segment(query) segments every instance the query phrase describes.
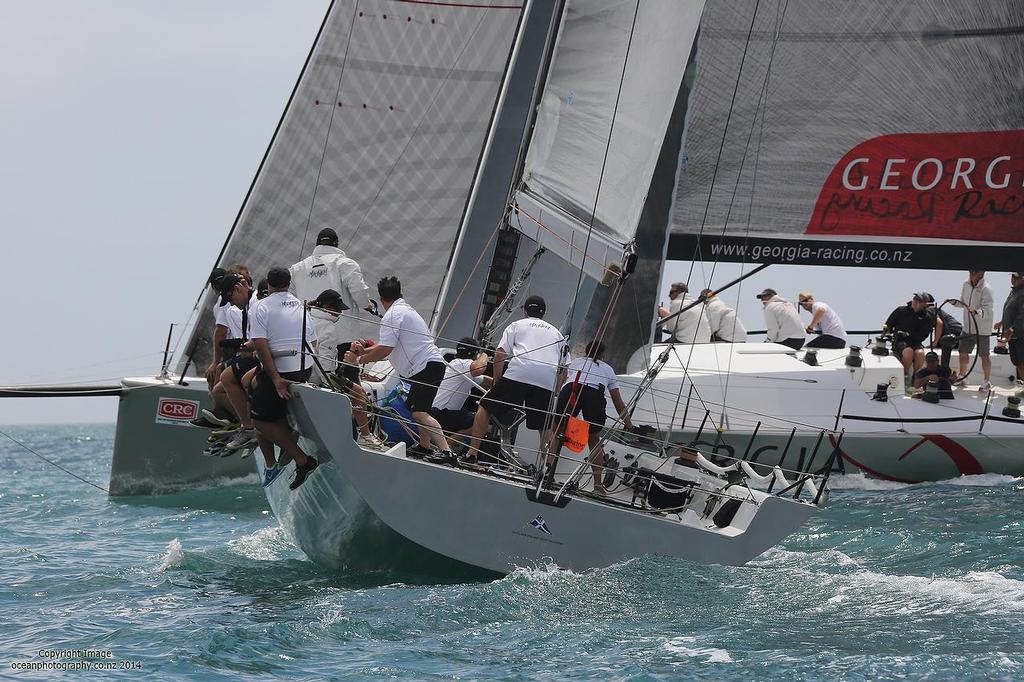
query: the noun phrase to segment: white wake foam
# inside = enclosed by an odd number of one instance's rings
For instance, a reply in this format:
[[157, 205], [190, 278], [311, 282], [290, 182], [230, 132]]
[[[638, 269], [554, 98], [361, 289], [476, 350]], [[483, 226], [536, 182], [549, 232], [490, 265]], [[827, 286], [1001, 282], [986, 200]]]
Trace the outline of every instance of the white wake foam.
[[168, 545], [160, 563], [156, 571], [161, 572], [181, 565], [184, 560], [184, 553], [182, 545], [178, 538], [174, 538]]
[[852, 474], [838, 474], [830, 477], [828, 483], [829, 488], [833, 490], [861, 490], [872, 491], [895, 490], [904, 489], [911, 486], [912, 484], [889, 481], [868, 477], [863, 474], [857, 473]]
[[286, 531], [282, 526], [276, 524], [261, 529], [251, 534], [228, 541], [228, 550], [237, 555], [250, 559], [260, 561], [279, 561], [294, 553], [297, 549], [292, 543]]
[[692, 646], [697, 643], [697, 638], [688, 636], [672, 638], [663, 644], [663, 648], [670, 653], [679, 654], [692, 658], [704, 658], [704, 663], [731, 663], [734, 661], [727, 650], [720, 648]]
[[901, 490], [914, 487], [937, 486], [946, 485], [970, 487], [995, 487], [1020, 484], [1024, 479], [1004, 474], [986, 474], [962, 476], [935, 482], [926, 482], [914, 484], [883, 480], [869, 477], [859, 473], [841, 475], [837, 474], [830, 477], [828, 485], [831, 490], [853, 490], [876, 491]]
[[889, 605], [910, 602], [906, 608], [917, 609], [926, 601], [930, 611], [941, 613], [951, 613], [965, 607], [975, 609], [982, 613], [994, 615], [1004, 614], [1008, 611], [1024, 612], [1024, 581], [1013, 579], [991, 571], [974, 571], [956, 578], [931, 578], [919, 576], [882, 574], [872, 571], [858, 571], [846, 577], [837, 597], [845, 596], [846, 592], [878, 591], [894, 593]]

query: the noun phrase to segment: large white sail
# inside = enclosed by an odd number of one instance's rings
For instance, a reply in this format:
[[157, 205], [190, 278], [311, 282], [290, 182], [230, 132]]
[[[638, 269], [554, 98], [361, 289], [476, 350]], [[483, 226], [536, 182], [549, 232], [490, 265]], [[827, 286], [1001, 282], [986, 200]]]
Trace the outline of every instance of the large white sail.
[[[309, 254], [319, 230], [330, 226], [338, 232], [341, 249], [360, 262], [368, 285], [388, 273], [401, 277], [405, 298], [426, 313], [432, 309], [450, 256], [492, 115], [522, 9], [520, 1], [482, 0], [475, 2], [400, 2], [393, 0], [334, 0], [272, 142], [238, 216], [218, 264], [246, 263], [257, 277], [274, 265], [288, 265]], [[189, 346], [201, 367], [208, 342], [202, 342], [212, 324], [208, 296]]]
[[509, 224], [574, 266], [583, 265], [588, 273], [600, 279], [606, 266], [620, 263], [624, 249], [632, 242], [658, 156], [661, 151], [686, 64], [701, 17], [704, 0], [648, 0], [633, 2], [618, 0], [568, 0], [565, 9], [526, 158], [522, 188], [514, 196], [518, 209], [511, 214]]

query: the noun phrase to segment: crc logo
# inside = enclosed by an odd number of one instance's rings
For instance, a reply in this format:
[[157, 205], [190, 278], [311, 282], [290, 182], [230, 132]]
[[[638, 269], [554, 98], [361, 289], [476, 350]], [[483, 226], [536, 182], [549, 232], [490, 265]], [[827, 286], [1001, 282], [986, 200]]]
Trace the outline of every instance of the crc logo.
[[170, 398], [161, 398], [159, 401], [156, 419], [157, 423], [182, 424], [187, 424], [190, 420], [194, 419], [198, 416], [200, 404], [198, 401], [194, 401]]

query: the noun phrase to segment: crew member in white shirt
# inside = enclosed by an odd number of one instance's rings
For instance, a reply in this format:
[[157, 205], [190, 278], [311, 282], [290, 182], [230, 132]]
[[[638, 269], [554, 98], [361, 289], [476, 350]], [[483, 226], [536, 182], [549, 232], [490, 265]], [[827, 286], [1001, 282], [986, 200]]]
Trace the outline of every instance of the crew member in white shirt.
[[253, 344], [249, 338], [249, 330], [254, 308], [258, 304], [250, 280], [236, 273], [229, 273], [223, 278], [221, 300], [226, 301], [230, 308], [223, 318], [228, 324], [230, 338], [239, 340], [239, 347], [234, 357], [229, 359], [219, 377], [219, 382], [214, 390], [215, 398], [219, 390], [223, 392], [240, 424], [239, 428], [224, 448], [227, 452], [248, 448], [258, 440], [251, 416], [247, 397], [241, 383], [243, 376], [258, 365]]
[[718, 298], [713, 290], [707, 289], [700, 292], [705, 301], [705, 314], [712, 333], [711, 342], [743, 343], [747, 341], [747, 330], [738, 317], [737, 311]]
[[619, 389], [619, 383], [612, 367], [601, 360], [604, 350], [604, 343], [594, 340], [586, 346], [586, 357], [573, 359], [569, 364], [565, 383], [561, 389], [555, 410], [556, 414], [577, 416], [582, 412], [583, 419], [589, 424], [588, 444], [592, 469], [594, 493], [602, 495], [606, 493], [603, 482], [605, 460], [600, 436], [607, 419], [606, 391], [611, 398], [616, 411], [628, 430], [633, 426]]
[[[688, 344], [707, 343], [711, 341], [712, 331], [703, 305], [696, 305], [680, 313], [680, 311], [694, 303], [694, 299], [688, 296], [688, 287], [686, 283], [678, 282], [671, 285], [668, 295], [671, 301], [668, 308], [659, 308], [659, 317], [663, 320], [658, 326], [672, 333], [671, 342]], [[669, 315], [676, 315], [671, 320], [665, 320]]]
[[464, 336], [456, 346], [456, 356], [448, 362], [445, 374], [432, 404], [431, 413], [447, 434], [465, 436], [470, 435], [476, 412], [465, 408], [467, 400], [474, 395], [483, 395], [482, 387], [489, 387], [491, 378], [485, 375], [489, 357], [480, 347], [476, 339]]
[[[222, 358], [222, 348], [220, 344], [227, 336], [227, 326], [223, 321], [223, 316], [226, 311], [226, 305], [218, 298], [214, 303], [212, 310], [214, 321], [214, 327], [212, 344], [212, 359], [210, 364], [206, 369], [204, 373], [211, 391], [216, 383], [218, 371]], [[215, 292], [220, 296], [220, 285], [227, 272], [224, 268], [216, 267], [211, 273], [208, 283]], [[216, 426], [220, 425], [218, 421]]]
[[310, 256], [292, 265], [289, 269], [292, 279], [290, 291], [302, 301], [311, 301], [326, 289], [337, 290], [349, 310], [338, 321], [339, 333], [347, 339], [353, 339], [376, 335], [370, 322], [359, 314], [358, 310], [376, 310], [368, 295], [369, 289], [364, 280], [359, 264], [338, 247], [338, 235], [332, 228], [324, 228], [318, 234], [316, 243]]
[[[305, 314], [303, 302], [288, 292], [290, 277], [289, 271], [282, 267], [273, 267], [267, 274], [270, 295], [256, 305], [253, 311], [250, 333], [262, 368], [250, 385], [251, 411], [255, 426], [261, 437], [268, 439], [281, 449], [283, 458], [295, 459], [296, 465], [295, 478], [289, 487], [294, 490], [300, 486], [317, 466], [317, 460], [306, 455], [297, 444], [287, 421], [287, 401], [292, 397], [289, 388], [292, 383], [308, 381], [311, 374], [312, 361], [302, 353], [303, 337], [312, 347], [316, 340], [316, 330]], [[268, 466], [263, 485], [269, 485], [280, 472], [283, 464], [270, 459], [260, 443]]]
[[546, 449], [551, 435], [548, 414], [553, 391], [557, 389], [556, 382], [559, 364], [567, 342], [564, 335], [555, 327], [542, 319], [546, 311], [546, 303], [542, 297], [534, 295], [527, 298], [523, 307], [526, 317], [511, 323], [505, 328], [493, 359], [493, 373], [494, 385], [480, 402], [474, 419], [470, 449], [470, 457], [479, 451], [480, 441], [488, 430], [490, 414], [494, 414], [500, 418], [515, 407], [526, 406], [526, 428], [540, 432], [541, 450]]
[[805, 327], [795, 307], [779, 296], [776, 291], [771, 288], [767, 288], [755, 297], [762, 302], [764, 309], [764, 314], [767, 326], [767, 341], [784, 345], [797, 350], [803, 347], [805, 340]]
[[982, 365], [983, 381], [979, 390], [988, 391], [991, 387], [990, 379], [991, 369], [990, 341], [994, 318], [994, 300], [992, 288], [985, 278], [985, 271], [970, 271], [968, 279], [963, 283], [960, 298], [946, 301], [957, 307], [963, 308], [963, 332], [958, 345], [960, 370], [958, 383], [963, 382], [970, 367], [970, 355], [977, 345], [977, 354]]
[[443, 355], [434, 343], [432, 334], [423, 319], [402, 297], [401, 283], [395, 276], [382, 278], [377, 285], [379, 298], [386, 311], [381, 321], [379, 342], [361, 353], [358, 358], [360, 365], [388, 358], [397, 372], [411, 386], [405, 402], [418, 426], [419, 444], [407, 449], [407, 455], [417, 457], [432, 456], [431, 442], [437, 447], [445, 460], [455, 461], [440, 425], [429, 411], [446, 370]]
[[823, 302], [816, 300], [811, 292], [801, 292], [798, 296], [798, 300], [801, 307], [812, 314], [812, 320], [804, 329], [809, 335], [820, 331], [820, 335], [805, 344], [807, 348], [821, 348], [836, 349], [845, 348], [847, 341], [847, 336], [844, 325], [836, 312], [829, 306]]

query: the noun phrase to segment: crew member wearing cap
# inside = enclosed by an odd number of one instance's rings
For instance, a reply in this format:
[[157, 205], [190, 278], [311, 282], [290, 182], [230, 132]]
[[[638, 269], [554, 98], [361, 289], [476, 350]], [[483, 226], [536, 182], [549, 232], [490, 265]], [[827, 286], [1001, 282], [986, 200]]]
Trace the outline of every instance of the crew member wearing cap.
[[249, 328], [255, 307], [259, 302], [254, 295], [250, 281], [240, 274], [230, 273], [223, 278], [221, 286], [221, 301], [230, 306], [225, 318], [229, 327], [229, 338], [239, 339], [239, 346], [234, 356], [227, 360], [226, 365], [219, 377], [219, 382], [214, 391], [215, 396], [222, 390], [241, 426], [224, 447], [227, 452], [248, 448], [257, 442], [257, 438], [249, 407], [248, 399], [241, 383], [244, 375], [258, 365], [253, 344], [249, 337]]
[[[668, 308], [661, 307], [658, 312], [661, 319], [658, 326], [671, 334], [670, 342], [690, 344], [699, 343], [710, 343], [712, 336], [712, 330], [702, 305], [696, 305], [686, 310], [682, 310], [694, 303], [694, 299], [688, 296], [688, 287], [686, 283], [676, 282], [671, 285], [668, 294], [671, 302]], [[676, 316], [666, 320], [671, 314]]]
[[1016, 366], [1016, 376], [1018, 380], [1024, 380], [1024, 272], [1016, 272], [1010, 274], [1011, 291], [1003, 306], [1002, 317], [997, 327], [1001, 332], [1001, 338], [1006, 339], [1011, 362]]
[[558, 329], [542, 319], [547, 309], [543, 297], [534, 295], [527, 298], [523, 307], [526, 317], [513, 322], [506, 327], [494, 355], [494, 385], [480, 402], [474, 419], [470, 453], [476, 453], [488, 428], [490, 415], [494, 414], [500, 418], [516, 407], [525, 406], [527, 429], [539, 431], [541, 450], [547, 448], [551, 433], [547, 418], [553, 392], [557, 389], [556, 382], [560, 361], [564, 351], [567, 361], [571, 360], [566, 350], [566, 339]]
[[348, 309], [337, 290], [327, 289], [320, 293], [310, 305], [309, 315], [316, 329], [318, 341], [316, 349], [317, 357], [327, 376], [321, 377], [322, 381], [349, 395], [352, 406], [352, 412], [359, 434], [357, 441], [360, 446], [379, 449], [385, 443], [375, 436], [370, 428], [366, 409], [369, 403], [368, 397], [360, 382], [360, 373], [355, 356], [364, 348], [358, 341], [340, 337], [337, 323], [342, 312]]
[[821, 333], [805, 345], [809, 348], [821, 348], [840, 349], [846, 347], [847, 337], [844, 325], [836, 312], [829, 306], [823, 302], [816, 300], [811, 292], [801, 292], [798, 296], [798, 300], [801, 307], [812, 314], [811, 322], [807, 325], [806, 330], [807, 334]]
[[767, 341], [787, 346], [795, 350], [802, 348], [805, 342], [805, 328], [795, 307], [778, 295], [774, 289], [767, 288], [755, 297], [762, 302], [767, 328]]
[[922, 366], [924, 352], [922, 347], [935, 327], [936, 317], [934, 309], [929, 307], [930, 294], [923, 292], [913, 294], [911, 301], [894, 309], [885, 322], [884, 327], [892, 335], [893, 352], [903, 365], [905, 374], [910, 375]]
[[952, 374], [949, 367], [939, 365], [939, 355], [933, 351], [928, 351], [924, 357], [925, 366], [915, 373], [913, 379], [913, 387], [921, 388], [931, 381], [938, 382], [939, 398], [944, 399], [954, 399], [950, 380]]
[[[251, 411], [255, 426], [261, 436], [270, 440], [282, 450], [282, 458], [294, 459], [296, 463], [295, 478], [289, 487], [294, 490], [300, 486], [317, 466], [317, 460], [306, 455], [298, 445], [287, 421], [287, 400], [291, 398], [290, 387], [292, 383], [308, 381], [311, 374], [311, 362], [301, 354], [303, 338], [312, 345], [316, 340], [316, 331], [305, 315], [303, 303], [289, 293], [290, 275], [288, 270], [282, 267], [270, 268], [267, 277], [270, 295], [258, 303], [253, 310], [250, 333], [262, 368], [252, 381], [250, 388]], [[269, 485], [280, 472], [282, 465], [269, 457], [261, 445], [267, 464], [264, 485]]]
[[366, 319], [361, 319], [358, 310], [374, 310], [368, 295], [369, 289], [364, 280], [359, 264], [338, 247], [338, 234], [332, 228], [324, 228], [319, 233], [311, 255], [288, 268], [292, 278], [291, 292], [302, 301], [310, 301], [326, 288], [338, 291], [349, 310], [338, 322], [341, 335], [353, 339], [369, 335], [372, 328]]
[[701, 294], [705, 301], [705, 313], [711, 332], [711, 342], [745, 343], [747, 339], [747, 330], [738, 317], [736, 310], [729, 306], [717, 296], [712, 289], [704, 289]]
[[474, 395], [483, 395], [481, 388], [490, 387], [491, 377], [485, 376], [489, 357], [480, 347], [476, 339], [464, 336], [456, 345], [456, 357], [447, 362], [444, 378], [438, 388], [430, 412], [447, 434], [470, 435], [476, 410], [467, 409], [466, 405]]
[[930, 293], [922, 292], [935, 317], [935, 325], [932, 336], [931, 347], [937, 346], [941, 349], [940, 364], [944, 367], [949, 367], [952, 351], [958, 348], [963, 332], [963, 327], [960, 322], [948, 312], [936, 306], [934, 297]]
[[423, 319], [402, 297], [401, 283], [395, 276], [382, 278], [377, 284], [378, 294], [386, 311], [381, 320], [381, 330], [379, 342], [361, 353], [358, 358], [360, 365], [389, 358], [397, 373], [411, 385], [406, 404], [419, 428], [419, 444], [407, 449], [407, 455], [418, 457], [432, 455], [430, 448], [431, 442], [437, 447], [444, 459], [455, 460], [441, 427], [429, 411], [446, 371], [443, 355], [434, 343], [432, 334]]
[[220, 288], [221, 282], [227, 273], [226, 269], [218, 267], [213, 269], [207, 282], [218, 296], [212, 309], [214, 321], [212, 361], [205, 371], [205, 376], [208, 382], [208, 386], [211, 392], [217, 380], [218, 368], [222, 359], [222, 352], [221, 343], [227, 336], [228, 327], [222, 320], [226, 309], [219, 296], [221, 292]]
[[963, 283], [960, 298], [946, 301], [956, 307], [963, 308], [963, 327], [967, 334], [961, 337], [958, 348], [959, 354], [959, 376], [961, 381], [965, 379], [970, 365], [970, 355], [976, 348], [983, 372], [983, 382], [978, 390], [987, 391], [991, 388], [990, 378], [991, 370], [990, 339], [994, 313], [994, 299], [991, 285], [986, 281], [984, 271], [970, 271], [967, 280]]

